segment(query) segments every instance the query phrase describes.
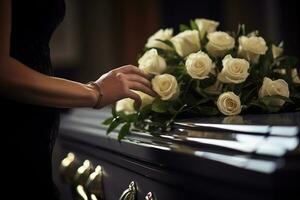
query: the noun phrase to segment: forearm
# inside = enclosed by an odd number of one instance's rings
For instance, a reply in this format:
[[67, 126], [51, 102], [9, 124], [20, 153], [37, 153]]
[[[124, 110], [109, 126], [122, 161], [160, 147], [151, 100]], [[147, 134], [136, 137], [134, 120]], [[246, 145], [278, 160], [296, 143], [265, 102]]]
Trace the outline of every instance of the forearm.
[[[124, 66], [110, 71], [102, 76], [95, 82], [96, 88], [79, 83], [63, 79], [47, 76], [31, 69], [10, 56], [11, 15], [11, 0], [1, 0], [0, 3], [0, 84], [0, 95], [20, 102], [38, 105], [57, 107], [92, 107], [99, 108], [115, 102], [123, 98], [132, 98], [137, 102], [137, 106], [141, 104], [141, 97], [131, 90], [141, 91], [153, 96], [156, 95], [151, 88], [151, 84], [146, 74], [134, 66]], [[100, 95], [102, 96], [101, 101], [100, 100]]]
[[20, 102], [44, 106], [68, 108], [73, 107], [93, 107], [97, 100], [97, 92], [84, 84], [76, 82], [45, 75], [33, 70], [21, 63], [10, 57], [0, 59], [0, 95]]

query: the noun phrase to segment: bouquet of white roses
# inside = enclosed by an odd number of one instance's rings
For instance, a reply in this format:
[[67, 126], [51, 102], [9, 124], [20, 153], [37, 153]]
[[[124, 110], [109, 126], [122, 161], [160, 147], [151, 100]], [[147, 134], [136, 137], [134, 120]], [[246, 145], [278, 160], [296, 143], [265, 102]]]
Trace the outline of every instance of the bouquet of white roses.
[[184, 117], [221, 115], [237, 115], [243, 113], [259, 113], [300, 110], [300, 81], [296, 67], [297, 62], [295, 58], [283, 55], [283, 44], [276, 45], [268, 42], [260, 36], [258, 31], [246, 32], [244, 25], [239, 25], [237, 32], [229, 32], [217, 31], [219, 22], [206, 19], [190, 20], [190, 25], [180, 25], [180, 32], [173, 37], [173, 29], [160, 30], [149, 38], [144, 50], [138, 61], [139, 68], [148, 74], [152, 75], [151, 83], [154, 91], [159, 95], [155, 98], [137, 91], [142, 100], [142, 105], [137, 111], [134, 107], [134, 99], [121, 99], [112, 109], [112, 117], [102, 123], [108, 126], [107, 133], [111, 132], [120, 125], [122, 126], [119, 130], [119, 140], [129, 133], [132, 126], [156, 135], [169, 128], [174, 120]]

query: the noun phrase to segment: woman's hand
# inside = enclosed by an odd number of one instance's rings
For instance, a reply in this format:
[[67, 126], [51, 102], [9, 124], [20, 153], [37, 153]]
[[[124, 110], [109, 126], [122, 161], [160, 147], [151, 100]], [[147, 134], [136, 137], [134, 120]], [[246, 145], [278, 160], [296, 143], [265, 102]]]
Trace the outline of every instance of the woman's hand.
[[137, 94], [131, 90], [136, 90], [141, 91], [152, 96], [156, 96], [156, 93], [152, 89], [151, 82], [148, 80], [149, 76], [145, 74], [142, 70], [132, 65], [127, 65], [122, 67], [114, 69], [103, 75], [95, 82], [100, 86], [102, 92], [101, 107], [114, 103], [119, 100], [125, 98], [130, 98], [135, 100], [136, 106], [140, 107], [141, 103], [141, 99], [138, 94]]

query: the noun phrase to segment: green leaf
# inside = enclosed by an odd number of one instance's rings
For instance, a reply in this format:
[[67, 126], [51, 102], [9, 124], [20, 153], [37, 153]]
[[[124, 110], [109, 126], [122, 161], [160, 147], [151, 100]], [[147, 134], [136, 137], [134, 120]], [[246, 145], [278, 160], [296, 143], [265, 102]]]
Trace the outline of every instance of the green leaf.
[[269, 105], [268, 106], [263, 103], [264, 102], [255, 101], [253, 102], [251, 102], [248, 107], [248, 110], [251, 106], [252, 107], [254, 106], [259, 108], [261, 109], [265, 112], [271, 112], [269, 113], [279, 112], [282, 107], [281, 106]]
[[190, 27], [186, 26], [188, 25], [180, 24], [179, 28], [180, 32], [187, 31], [185, 30], [190, 30]]
[[194, 85], [194, 89], [196, 93], [205, 98], [209, 97], [208, 96], [208, 93], [207, 95], [201, 85], [201, 81], [200, 80], [196, 80], [195, 83], [197, 84]]
[[[192, 106], [187, 107], [182, 111], [184, 112], [189, 111], [194, 109], [194, 108], [206, 103], [212, 100], [213, 99], [207, 98], [202, 98], [202, 99], [197, 101], [195, 100], [191, 101], [193, 102], [189, 104]], [[190, 97], [187, 98], [188, 100], [192, 98]], [[188, 102], [190, 101], [185, 101]]]
[[197, 30], [198, 32], [198, 27], [194, 20], [190, 20], [190, 25], [192, 30]]
[[118, 136], [118, 140], [121, 141], [125, 136], [129, 134], [129, 130], [130, 130], [131, 123], [127, 122], [129, 123], [125, 123], [120, 130]]
[[206, 103], [210, 101], [212, 101], [212, 99], [210, 98], [204, 98], [196, 102], [195, 106], [198, 106], [202, 104]]
[[254, 106], [261, 108], [263, 111], [272, 112], [276, 112], [280, 111], [283, 107], [284, 106], [273, 105], [272, 102], [273, 101], [276, 99], [278, 100], [279, 99], [283, 100], [292, 104], [294, 104], [294, 102], [290, 99], [289, 98], [277, 95], [273, 96], [267, 96], [257, 99], [259, 100], [254, 101], [249, 104], [249, 107]]
[[[207, 37], [207, 32], [200, 31], [202, 32], [200, 32], [201, 38], [201, 46], [204, 47], [206, 46], [209, 41]], [[205, 50], [206, 49], [202, 50], [205, 51]]]
[[266, 108], [270, 106], [272, 101], [275, 99], [277, 99], [272, 97], [266, 96], [268, 97], [259, 98], [259, 102], [264, 103], [262, 104], [266, 105]]
[[155, 99], [152, 105], [152, 109], [154, 112], [163, 113], [167, 112], [170, 106], [171, 106], [171, 102], [169, 101], [163, 101], [159, 99]]
[[261, 103], [257, 101], [254, 101], [250, 103], [249, 106], [249, 107], [253, 106], [258, 107], [264, 110], [267, 110], [267, 106], [266, 105]]
[[182, 57], [176, 52], [175, 48], [172, 43], [168, 40], [160, 40], [156, 39], [167, 45], [172, 49], [170, 50], [161, 49], [159, 48], [155, 48], [160, 56], [164, 58], [165, 58], [166, 61], [168, 66], [173, 66], [171, 67], [180, 66], [181, 62], [183, 62], [184, 61]]
[[138, 116], [138, 120], [142, 120], [148, 118], [151, 112], [151, 110], [152, 104], [151, 104], [149, 105], [148, 105], [144, 107], [139, 111]]
[[112, 108], [111, 113], [112, 111], [112, 116], [115, 117], [117, 117], [117, 114], [115, 105], [113, 105]]
[[275, 68], [277, 65], [279, 63], [289, 58], [286, 56], [281, 56], [275, 59], [273, 59], [273, 61], [271, 65], [268, 67], [271, 69]]
[[118, 127], [118, 124], [119, 126], [121, 122], [122, 124], [120, 117], [118, 116], [114, 118], [111, 123], [107, 130], [107, 134], [106, 132], [107, 135]]
[[238, 27], [237, 33], [237, 37], [241, 36], [246, 34], [245, 25], [243, 24], [239, 24]]
[[249, 102], [255, 95], [256, 89], [258, 88], [254, 87], [250, 89], [242, 89], [242, 96], [241, 98], [242, 104], [246, 104], [247, 100]]
[[268, 106], [261, 102], [255, 101], [253, 102], [252, 102], [246, 107], [248, 107], [247, 109], [251, 108], [252, 107], [257, 107], [261, 109], [262, 111], [266, 112], [270, 112], [272, 113], [280, 111], [280, 109], [283, 107], [279, 106]]
[[107, 125], [111, 124], [114, 118], [115, 117], [111, 117], [107, 119], [102, 122], [103, 125]]
[[188, 94], [187, 92], [186, 98], [183, 99], [184, 98], [179, 98], [182, 99], [183, 102], [182, 101], [181, 105], [184, 103], [189, 104], [187, 105], [191, 106], [195, 105], [198, 100], [199, 100], [198, 95], [197, 96], [195, 95], [191, 92], [189, 92]]
[[188, 92], [190, 88], [193, 81], [193, 79], [188, 80], [188, 83], [187, 83], [185, 88], [184, 89], [182, 96], [183, 99], [185, 99]]
[[208, 78], [206, 78], [202, 80], [200, 80], [200, 87], [205, 88], [206, 88], [212, 85], [216, 82], [217, 78], [216, 76], [210, 73]]
[[268, 106], [267, 109], [268, 111], [273, 113], [278, 112], [280, 111], [281, 107], [282, 106]]
[[292, 103], [293, 105], [294, 102], [289, 98], [284, 96], [278, 95], [273, 95], [272, 97], [281, 99], [285, 101], [285, 102]]
[[170, 40], [164, 40], [156, 39], [156, 40], [161, 42], [173, 49], [175, 49], [174, 45], [173, 44]]
[[291, 103], [295, 103], [292, 100], [286, 97], [278, 95], [275, 95], [271, 96], [266, 96], [258, 99], [259, 101], [260, 102], [266, 105], [267, 107], [271, 106], [275, 106], [273, 105], [272, 105], [272, 101], [277, 100], [275, 99], [280, 99], [285, 101], [286, 102]]
[[239, 96], [240, 96], [243, 91], [243, 87], [244, 83], [239, 83], [241, 84], [236, 84], [232, 85], [232, 89], [233, 93], [234, 93]]
[[187, 108], [187, 104], [182, 105], [177, 111], [177, 112], [174, 113], [174, 114], [169, 121], [169, 123], [173, 122], [174, 120], [177, 116], [178, 115], [183, 111], [186, 106]]
[[286, 69], [286, 73], [284, 77], [285, 81], [287, 82], [290, 87], [290, 91], [293, 92], [294, 88], [293, 85], [295, 84], [293, 84], [291, 72], [292, 68], [295, 68], [297, 63], [297, 58], [289, 56], [288, 55], [284, 61], [283, 59], [282, 66]]
[[138, 115], [136, 112], [135, 114], [127, 115], [127, 122], [133, 122], [137, 121], [138, 117]]
[[272, 70], [271, 69], [272, 61], [273, 61], [272, 44], [268, 44], [268, 49], [265, 55], [260, 57], [260, 62], [258, 63], [262, 63], [262, 66], [259, 67], [260, 71], [260, 74], [261, 78], [266, 77], [270, 77], [270, 74], [274, 71]]
[[129, 114], [125, 114], [122, 110], [122, 112], [119, 112], [117, 113], [120, 118], [122, 122], [133, 122], [137, 120], [138, 115], [137, 113], [131, 114], [127, 115]]

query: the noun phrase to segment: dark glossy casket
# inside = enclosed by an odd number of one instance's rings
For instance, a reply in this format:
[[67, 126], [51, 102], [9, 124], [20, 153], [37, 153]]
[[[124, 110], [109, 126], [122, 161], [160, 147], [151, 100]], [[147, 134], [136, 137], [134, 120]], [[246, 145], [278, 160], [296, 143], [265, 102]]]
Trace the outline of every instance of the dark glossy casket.
[[108, 109], [101, 110], [75, 109], [63, 114], [60, 130], [60, 134], [56, 145], [54, 163], [54, 177], [61, 194], [61, 198], [65, 200], [82, 199], [104, 199], [108, 200], [125, 199], [191, 200], [196, 199], [265, 199], [300, 199], [300, 151], [299, 144], [300, 112], [290, 113], [239, 116], [231, 117], [213, 117], [181, 120], [175, 123], [172, 130], [158, 137], [154, 137], [146, 133], [134, 131], [125, 139], [121, 142], [117, 141], [117, 132], [106, 135], [106, 127], [100, 124], [103, 120], [110, 116]]

